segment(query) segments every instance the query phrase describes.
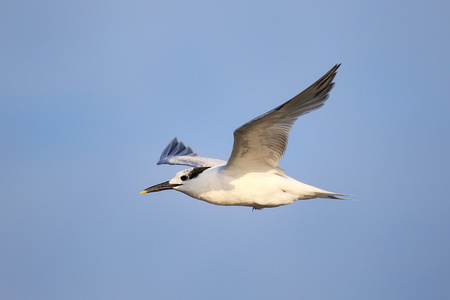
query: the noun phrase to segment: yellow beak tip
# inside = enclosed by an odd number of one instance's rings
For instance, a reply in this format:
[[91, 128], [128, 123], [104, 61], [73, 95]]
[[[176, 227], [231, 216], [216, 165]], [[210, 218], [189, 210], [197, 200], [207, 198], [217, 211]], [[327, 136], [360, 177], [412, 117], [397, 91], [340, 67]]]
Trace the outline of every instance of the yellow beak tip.
[[144, 194], [148, 192], [144, 190], [139, 193], [140, 194]]

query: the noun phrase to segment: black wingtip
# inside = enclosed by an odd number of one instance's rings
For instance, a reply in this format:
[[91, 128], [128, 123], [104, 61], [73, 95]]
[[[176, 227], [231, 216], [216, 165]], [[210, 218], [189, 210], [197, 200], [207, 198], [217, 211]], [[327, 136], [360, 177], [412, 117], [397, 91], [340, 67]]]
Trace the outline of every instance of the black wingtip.
[[330, 73], [335, 74], [341, 65], [341, 63], [337, 63], [334, 67], [332, 67], [328, 73]]

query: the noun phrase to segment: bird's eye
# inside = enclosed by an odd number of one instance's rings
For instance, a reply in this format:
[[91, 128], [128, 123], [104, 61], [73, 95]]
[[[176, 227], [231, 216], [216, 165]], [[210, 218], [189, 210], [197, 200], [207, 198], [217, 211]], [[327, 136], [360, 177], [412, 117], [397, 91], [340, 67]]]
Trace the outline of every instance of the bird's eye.
[[189, 178], [185, 175], [184, 175], [179, 178], [183, 181], [185, 181]]

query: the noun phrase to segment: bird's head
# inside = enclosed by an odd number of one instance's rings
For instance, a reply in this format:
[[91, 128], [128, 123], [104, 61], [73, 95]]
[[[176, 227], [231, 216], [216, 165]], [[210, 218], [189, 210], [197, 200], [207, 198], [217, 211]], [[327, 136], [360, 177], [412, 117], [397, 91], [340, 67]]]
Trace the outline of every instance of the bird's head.
[[192, 182], [196, 178], [205, 170], [210, 167], [194, 167], [196, 168], [191, 168], [183, 170], [179, 172], [170, 180], [150, 187], [140, 192], [140, 194], [155, 192], [159, 191], [172, 189], [177, 190], [184, 192]]

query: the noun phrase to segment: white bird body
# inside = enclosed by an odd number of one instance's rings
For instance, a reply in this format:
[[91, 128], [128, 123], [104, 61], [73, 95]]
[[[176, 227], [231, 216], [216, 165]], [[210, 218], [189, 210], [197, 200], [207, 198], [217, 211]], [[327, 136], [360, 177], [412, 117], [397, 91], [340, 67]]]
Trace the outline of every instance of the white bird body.
[[170, 180], [145, 189], [140, 193], [147, 193], [170, 189], [182, 192], [190, 196], [213, 204], [227, 206], [247, 206], [258, 209], [289, 204], [297, 200], [320, 198], [340, 199], [345, 195], [330, 192], [305, 184], [285, 175], [284, 170], [277, 165], [286, 150], [289, 133], [298, 116], [308, 113], [322, 106], [334, 84], [332, 81], [340, 65], [336, 65], [321, 78], [301, 93], [278, 107], [254, 119], [235, 130], [233, 150], [228, 162], [219, 159], [215, 159], [198, 156], [191, 148], [174, 138], [163, 151], [158, 164], [181, 164], [195, 167], [180, 171]]
[[[273, 169], [263, 172], [252, 172], [241, 174], [233, 174], [225, 169], [223, 165], [207, 169], [197, 176], [198, 180], [190, 180], [183, 184], [174, 188], [190, 196], [216, 205], [233, 206], [247, 206], [255, 208], [274, 207], [289, 204], [297, 200], [309, 199], [337, 194], [331, 193], [303, 183], [296, 180], [284, 174], [282, 170]], [[187, 171], [183, 170], [168, 182], [171, 184], [181, 184], [180, 176]]]

